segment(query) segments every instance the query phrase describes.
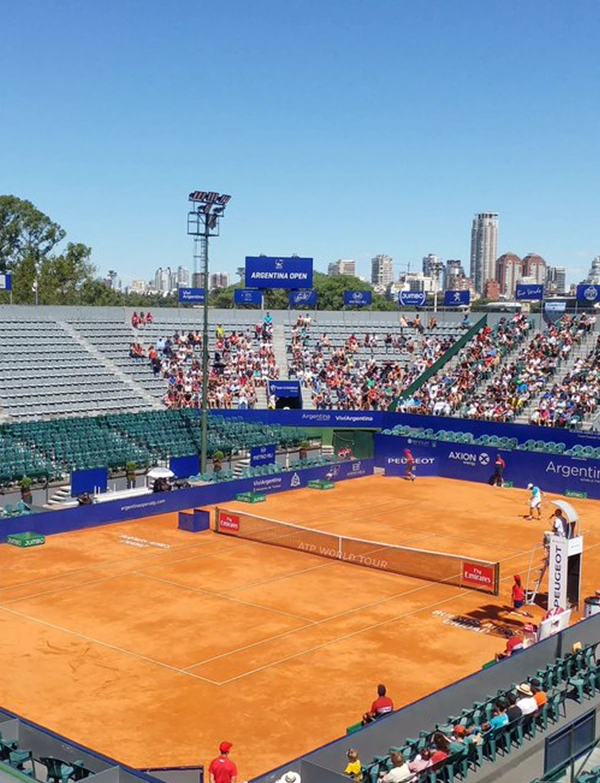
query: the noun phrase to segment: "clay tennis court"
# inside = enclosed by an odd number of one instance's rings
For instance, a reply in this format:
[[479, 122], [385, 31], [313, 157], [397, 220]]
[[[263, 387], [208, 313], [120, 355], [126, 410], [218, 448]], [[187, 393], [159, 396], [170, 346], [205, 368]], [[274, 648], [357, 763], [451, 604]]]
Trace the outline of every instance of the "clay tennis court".
[[[545, 522], [525, 522], [528, 492], [435, 478], [411, 482], [378, 476], [341, 482], [331, 491], [301, 490], [271, 496], [262, 504], [223, 503], [225, 507], [349, 536], [501, 561], [501, 595], [496, 597], [457, 587], [397, 575], [207, 531], [196, 534], [178, 531], [176, 513], [49, 537], [44, 547], [27, 550], [0, 546], [0, 678], [3, 706], [135, 767], [205, 764], [215, 755], [219, 741], [229, 739], [243, 781], [341, 735], [370, 706], [377, 682], [384, 682], [399, 707], [478, 669], [506, 644], [500, 634], [475, 632], [448, 624], [448, 615], [466, 615], [518, 628], [520, 619], [506, 612], [513, 574], [526, 572], [533, 546], [540, 542]], [[576, 500], [584, 537], [582, 596], [600, 587], [600, 502]], [[548, 494], [543, 511], [543, 521], [552, 513]]]

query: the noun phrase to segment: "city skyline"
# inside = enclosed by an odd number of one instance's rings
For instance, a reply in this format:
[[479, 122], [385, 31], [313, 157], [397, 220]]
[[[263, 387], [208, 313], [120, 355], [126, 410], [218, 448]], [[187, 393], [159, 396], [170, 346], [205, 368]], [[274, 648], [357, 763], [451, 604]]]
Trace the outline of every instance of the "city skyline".
[[[30, 201], [66, 229], [70, 241], [90, 244], [100, 275], [116, 269], [125, 284], [164, 264], [191, 266], [193, 249], [186, 232], [187, 194], [197, 188], [232, 194], [219, 238], [210, 243], [211, 270], [232, 274], [248, 254], [312, 256], [320, 271], [339, 258], [354, 258], [358, 273], [368, 279], [373, 255], [388, 254], [398, 266], [416, 268], [428, 253], [462, 261], [469, 273], [469, 220], [479, 211], [496, 211], [503, 221], [498, 253], [537, 251], [551, 265], [566, 268], [569, 281], [581, 280], [600, 251], [597, 217], [599, 103], [593, 98], [600, 75], [600, 61], [596, 55], [600, 18], [597, 2], [582, 0], [576, 6], [536, 0], [517, 6], [496, 1], [483, 5], [464, 0], [433, 4], [374, 0], [372, 13], [365, 16], [362, 0], [308, 0], [302, 4], [258, 0], [251, 10], [243, 0], [208, 6], [187, 0], [171, 5], [149, 0], [140, 15], [130, 3], [84, 4], [68, 0], [58, 6], [32, 0], [33, 7], [9, 2], [4, 14], [0, 63], [10, 76], [4, 92], [1, 155], [2, 191]], [[202, 46], [202, 65], [219, 89], [208, 92], [189, 67], [198, 57], [197, 30], [211, 29]]]

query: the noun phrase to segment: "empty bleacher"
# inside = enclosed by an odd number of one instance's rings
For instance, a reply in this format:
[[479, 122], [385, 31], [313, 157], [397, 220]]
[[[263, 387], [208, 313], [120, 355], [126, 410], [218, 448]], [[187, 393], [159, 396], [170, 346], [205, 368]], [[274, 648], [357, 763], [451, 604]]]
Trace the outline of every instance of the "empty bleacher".
[[80, 344], [57, 321], [41, 320], [1, 320], [0, 325], [0, 352], [2, 356], [0, 367], [0, 405], [11, 418], [23, 420], [57, 416], [95, 414], [99, 411], [138, 410], [148, 407], [148, 402], [134, 389], [128, 386]]

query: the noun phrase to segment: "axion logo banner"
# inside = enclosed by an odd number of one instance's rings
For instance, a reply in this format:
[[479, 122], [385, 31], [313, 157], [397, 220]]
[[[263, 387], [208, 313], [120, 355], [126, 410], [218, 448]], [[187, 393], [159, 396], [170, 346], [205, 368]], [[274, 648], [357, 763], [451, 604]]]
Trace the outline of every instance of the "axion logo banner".
[[462, 582], [466, 585], [491, 592], [495, 592], [496, 586], [495, 573], [495, 569], [494, 565], [487, 565], [465, 561], [462, 562]]
[[218, 523], [219, 531], [232, 533], [240, 531], [240, 520], [239, 516], [229, 512], [219, 511]]

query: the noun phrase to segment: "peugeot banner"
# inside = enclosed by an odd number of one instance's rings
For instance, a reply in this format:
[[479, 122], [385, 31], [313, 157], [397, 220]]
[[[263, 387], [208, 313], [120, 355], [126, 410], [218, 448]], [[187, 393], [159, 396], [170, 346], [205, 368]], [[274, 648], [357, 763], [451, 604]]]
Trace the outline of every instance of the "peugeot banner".
[[205, 288], [178, 288], [178, 300], [180, 304], [203, 304], [205, 300]]
[[315, 307], [317, 303], [317, 291], [313, 289], [311, 290], [307, 290], [291, 291], [289, 294], [289, 303], [290, 307]]
[[540, 284], [530, 285], [532, 284], [516, 284], [515, 297], [516, 300], [539, 301], [543, 300], [544, 292], [544, 286]]
[[262, 306], [262, 292], [258, 290], [236, 288], [234, 291], [234, 305], [253, 305]]
[[251, 288], [312, 288], [313, 280], [313, 259], [296, 257], [276, 257], [261, 256], [257, 257], [245, 257], [245, 286]]
[[399, 306], [421, 307], [426, 304], [427, 296], [424, 291], [400, 291], [398, 297]]
[[360, 307], [372, 305], [372, 291], [344, 291], [344, 306], [358, 306]]
[[449, 290], [444, 292], [444, 307], [453, 307], [470, 306], [470, 291], [456, 290]]
[[596, 303], [600, 298], [600, 286], [588, 284], [577, 285], [576, 294], [577, 301], [592, 303]]

